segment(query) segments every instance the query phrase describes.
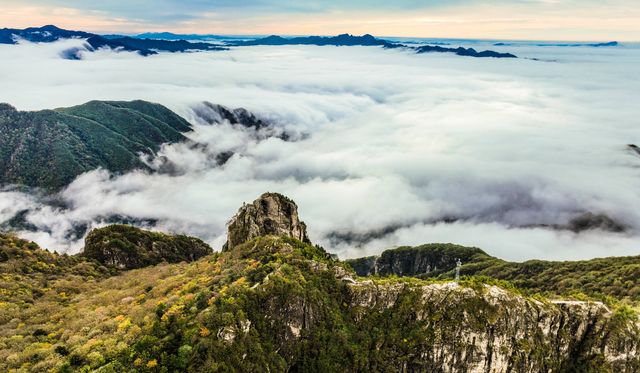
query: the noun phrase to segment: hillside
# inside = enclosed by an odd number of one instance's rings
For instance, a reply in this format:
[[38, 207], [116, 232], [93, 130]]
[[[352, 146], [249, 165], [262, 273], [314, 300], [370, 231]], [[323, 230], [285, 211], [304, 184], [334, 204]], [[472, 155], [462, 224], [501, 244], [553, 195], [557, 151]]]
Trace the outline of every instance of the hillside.
[[[109, 270], [95, 262], [74, 258], [67, 264], [59, 260], [54, 263], [66, 275], [50, 276], [44, 265], [32, 260], [29, 271], [10, 281], [2, 284], [25, 284], [25, 278], [42, 278], [34, 300], [16, 305], [13, 296], [2, 300], [0, 314], [0, 370], [45, 371], [70, 371], [100, 369], [109, 373], [135, 369], [142, 372], [169, 371], [397, 371], [399, 366], [408, 371], [433, 371], [454, 372], [462, 369], [497, 372], [572, 371], [632, 371], [640, 366], [637, 352], [640, 335], [633, 311], [623, 308], [613, 313], [595, 303], [545, 303], [496, 286], [475, 281], [456, 283], [409, 279], [353, 281], [343, 263], [328, 258], [322, 250], [291, 238], [259, 237], [222, 254], [210, 255], [192, 263], [164, 264], [109, 275]], [[41, 250], [30, 246], [24, 258], [43, 255]], [[80, 263], [91, 270], [73, 273]]]
[[140, 154], [149, 154], [158, 151], [161, 144], [185, 140], [183, 133], [191, 130], [190, 124], [164, 106], [143, 101], [118, 102], [92, 101], [75, 107], [29, 112], [18, 111], [9, 105], [0, 103], [0, 184], [17, 184], [54, 190], [65, 186], [80, 174], [100, 167], [117, 173], [139, 168], [143, 170], [146, 166], [140, 159]]
[[600, 258], [581, 261], [555, 261], [532, 260], [519, 263], [509, 262], [490, 256], [480, 249], [448, 244], [430, 244], [414, 247], [403, 247], [384, 251], [380, 256], [346, 260], [360, 276], [376, 275], [381, 276], [410, 276], [424, 278], [449, 279], [453, 278], [457, 259], [461, 260], [460, 275], [465, 276], [485, 276], [508, 281], [519, 288], [549, 295], [571, 295], [580, 297], [581, 294], [598, 298], [611, 297], [628, 300], [640, 305], [640, 256]]
[[[255, 229], [241, 229], [248, 241], [227, 246], [227, 251], [194, 258], [187, 253], [200, 251], [201, 242], [115, 225], [91, 234], [82, 255], [68, 256], [49, 253], [32, 244], [8, 235], [0, 235], [0, 371], [40, 372], [44, 371], [157, 372], [172, 371], [305, 372], [397, 371], [480, 372], [582, 372], [637, 371], [640, 367], [640, 325], [637, 312], [624, 305], [611, 310], [601, 303], [550, 300], [523, 295], [517, 290], [483, 277], [454, 282], [431, 279], [374, 277], [358, 280], [347, 264], [334, 259], [321, 248], [284, 235], [254, 235]], [[292, 232], [292, 226], [303, 230], [292, 200], [272, 192], [241, 208], [236, 217], [251, 216], [246, 227], [261, 227], [263, 232]], [[115, 248], [117, 253], [158, 254], [160, 260], [137, 269], [115, 268], [109, 260], [90, 253]], [[174, 247], [174, 242], [182, 242], [183, 258], [176, 258], [172, 250], [155, 250], [159, 247]]]

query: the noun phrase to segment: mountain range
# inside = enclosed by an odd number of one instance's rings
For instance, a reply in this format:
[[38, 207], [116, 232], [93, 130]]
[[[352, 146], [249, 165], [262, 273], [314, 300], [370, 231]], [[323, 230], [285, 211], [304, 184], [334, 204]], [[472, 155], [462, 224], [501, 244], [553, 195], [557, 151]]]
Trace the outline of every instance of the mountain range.
[[[57, 41], [63, 39], [86, 39], [86, 46], [89, 51], [93, 51], [102, 48], [110, 48], [114, 50], [119, 50], [136, 52], [143, 56], [147, 56], [156, 54], [160, 51], [167, 52], [182, 52], [196, 50], [226, 50], [226, 48], [208, 43], [193, 43], [182, 40], [175, 41], [151, 39], [143, 39], [124, 36], [114, 36], [106, 37], [88, 32], [67, 30], [61, 29], [53, 25], [49, 25], [41, 27], [34, 27], [23, 29], [12, 29], [6, 28], [0, 29], [0, 44], [16, 44], [20, 39], [38, 43], [47, 43]], [[70, 59], [77, 59], [81, 58], [75, 49], [63, 53], [64, 57]]]
[[460, 56], [477, 57], [510, 58], [516, 58], [518, 57], [510, 53], [504, 53], [486, 50], [479, 52], [472, 48], [457, 47], [457, 48], [438, 46], [434, 45], [410, 46], [403, 44], [390, 42], [385, 40], [376, 38], [368, 34], [361, 36], [357, 36], [346, 34], [342, 34], [332, 37], [314, 36], [286, 38], [274, 35], [259, 39], [245, 41], [229, 42], [230, 45], [243, 46], [274, 45], [308, 45], [325, 46], [329, 45], [336, 46], [377, 46], [387, 48], [401, 48], [414, 51], [419, 54], [435, 52], [442, 53], [453, 53]]
[[[86, 39], [88, 51], [92, 51], [102, 48], [110, 48], [114, 50], [134, 51], [144, 56], [154, 55], [160, 52], [216, 51], [229, 49], [226, 47], [205, 42], [196, 42], [184, 40], [210, 40], [212, 35], [181, 35], [169, 33], [151, 33], [134, 36], [108, 35], [100, 35], [79, 31], [64, 30], [52, 25], [22, 29], [0, 29], [0, 44], [15, 44], [21, 39], [33, 42], [52, 42], [62, 39], [75, 38]], [[358, 36], [347, 34], [341, 34], [337, 36], [326, 37], [322, 36], [311, 36], [286, 38], [274, 35], [252, 40], [234, 40], [234, 38], [224, 38], [223, 41], [226, 45], [234, 47], [267, 45], [272, 46], [292, 45], [341, 46], [375, 46], [387, 48], [402, 48], [414, 51], [419, 54], [432, 52], [445, 53], [453, 53], [461, 56], [503, 58], [516, 58], [514, 54], [497, 52], [488, 50], [479, 52], [471, 48], [459, 47], [455, 48], [435, 45], [411, 46], [376, 38], [369, 34]], [[72, 49], [62, 53], [63, 57], [69, 59], [82, 59], [81, 55], [77, 49]]]
[[[638, 294], [628, 297], [607, 294], [620, 272], [637, 273], [639, 258], [612, 258], [606, 264], [622, 272], [608, 271], [598, 264], [568, 262], [557, 273], [572, 273], [585, 284], [593, 284], [605, 294], [604, 303], [586, 295], [567, 293], [557, 287], [556, 278], [550, 278], [534, 291], [518, 288], [509, 282], [485, 276], [465, 276], [455, 281], [450, 272], [452, 258], [461, 259], [466, 267], [493, 260], [479, 249], [438, 244], [402, 250], [414, 252], [409, 257], [399, 251], [382, 254], [377, 262], [379, 275], [360, 276], [356, 261], [342, 262], [319, 246], [310, 243], [294, 201], [277, 193], [265, 193], [252, 203], [242, 206], [229, 225], [231, 238], [223, 252], [213, 253], [210, 247], [198, 239], [152, 232], [119, 225], [96, 229], [87, 236], [83, 252], [75, 255], [52, 253], [10, 234], [0, 234], [0, 367], [2, 371], [199, 372], [219, 371], [258, 372], [336, 372], [359, 371], [386, 372], [636, 372], [640, 366], [640, 323], [637, 310]], [[414, 272], [424, 272], [425, 267], [411, 267], [409, 263], [429, 264], [439, 278], [415, 278]], [[403, 268], [402, 277], [385, 275]], [[525, 278], [530, 273], [522, 268], [516, 268]]]

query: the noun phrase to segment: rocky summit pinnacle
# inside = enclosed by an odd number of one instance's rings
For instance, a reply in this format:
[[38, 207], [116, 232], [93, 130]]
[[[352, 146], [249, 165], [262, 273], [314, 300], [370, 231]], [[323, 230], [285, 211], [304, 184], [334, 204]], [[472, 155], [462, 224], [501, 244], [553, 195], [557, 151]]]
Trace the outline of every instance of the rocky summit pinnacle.
[[268, 235], [285, 236], [294, 238], [303, 242], [310, 243], [306, 230], [306, 224], [299, 219], [296, 202], [287, 197], [278, 193], [264, 193], [252, 203], [243, 205], [235, 216], [231, 220], [228, 225], [228, 230], [227, 241], [223, 247], [223, 251], [227, 251], [255, 237]]

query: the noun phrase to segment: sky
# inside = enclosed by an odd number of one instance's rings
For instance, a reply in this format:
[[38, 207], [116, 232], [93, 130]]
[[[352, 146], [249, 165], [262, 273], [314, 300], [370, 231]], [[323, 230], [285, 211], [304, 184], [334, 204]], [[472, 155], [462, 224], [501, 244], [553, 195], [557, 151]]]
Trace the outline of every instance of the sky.
[[370, 33], [379, 36], [542, 40], [616, 41], [640, 41], [640, 2], [636, 0], [356, 0], [349, 1], [333, 0], [320, 1], [264, 0], [231, 1], [227, 0], [0, 0], [0, 26], [16, 28], [53, 24], [65, 28], [104, 33], [137, 33], [151, 31], [170, 31], [180, 33], [238, 34], [253, 35], [275, 34], [286, 35], [333, 35], [341, 33], [363, 34]]
[[[18, 234], [56, 251], [77, 252], [82, 248], [82, 237], [68, 236], [75, 226], [103, 226], [114, 215], [154, 221], [148, 228], [200, 237], [219, 249], [225, 241], [226, 223], [241, 205], [268, 191], [283, 193], [296, 201], [312, 241], [345, 258], [376, 254], [392, 246], [447, 242], [479, 247], [498, 257], [511, 260], [542, 259], [574, 259], [637, 254], [640, 240], [640, 156], [626, 144], [640, 144], [638, 93], [640, 89], [640, 49], [636, 44], [608, 48], [539, 46], [534, 43], [500, 46], [485, 43], [474, 47], [515, 53], [519, 59], [469, 58], [448, 53], [419, 55], [407, 50], [366, 47], [262, 46], [201, 53], [163, 53], [149, 57], [109, 50], [82, 52], [83, 60], [73, 61], [60, 58], [61, 51], [84, 45], [82, 40], [64, 40], [55, 43], [0, 45], [0, 100], [25, 111], [76, 105], [92, 100], [127, 100], [142, 99], [163, 104], [189, 120], [195, 128], [187, 137], [202, 146], [179, 143], [164, 146], [158, 156], [149, 160], [154, 168], [169, 162], [175, 174], [133, 172], [118, 176], [99, 169], [81, 175], [61, 193], [59, 202], [53, 205], [21, 190], [0, 190], [0, 223], [27, 209], [26, 219], [39, 230]], [[224, 123], [209, 126], [196, 114], [203, 101], [249, 110], [291, 136], [291, 141], [257, 136], [254, 131]], [[619, 234], [600, 230], [577, 233], [550, 227], [561, 226], [586, 212], [605, 214], [628, 228]], [[235, 154], [222, 167], [216, 163], [217, 155], [231, 151]]]

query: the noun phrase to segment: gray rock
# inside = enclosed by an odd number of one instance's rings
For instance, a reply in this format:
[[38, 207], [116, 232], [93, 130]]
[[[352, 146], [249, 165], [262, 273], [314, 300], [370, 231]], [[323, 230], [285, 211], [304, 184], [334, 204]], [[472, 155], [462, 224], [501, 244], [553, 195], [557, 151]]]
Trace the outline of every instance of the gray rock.
[[298, 217], [297, 205], [289, 198], [277, 193], [266, 193], [250, 204], [245, 204], [231, 220], [228, 225], [228, 230], [227, 241], [223, 247], [223, 251], [228, 251], [241, 244], [256, 237], [270, 235], [290, 237], [299, 240], [303, 242], [310, 243], [306, 230], [306, 226]]

